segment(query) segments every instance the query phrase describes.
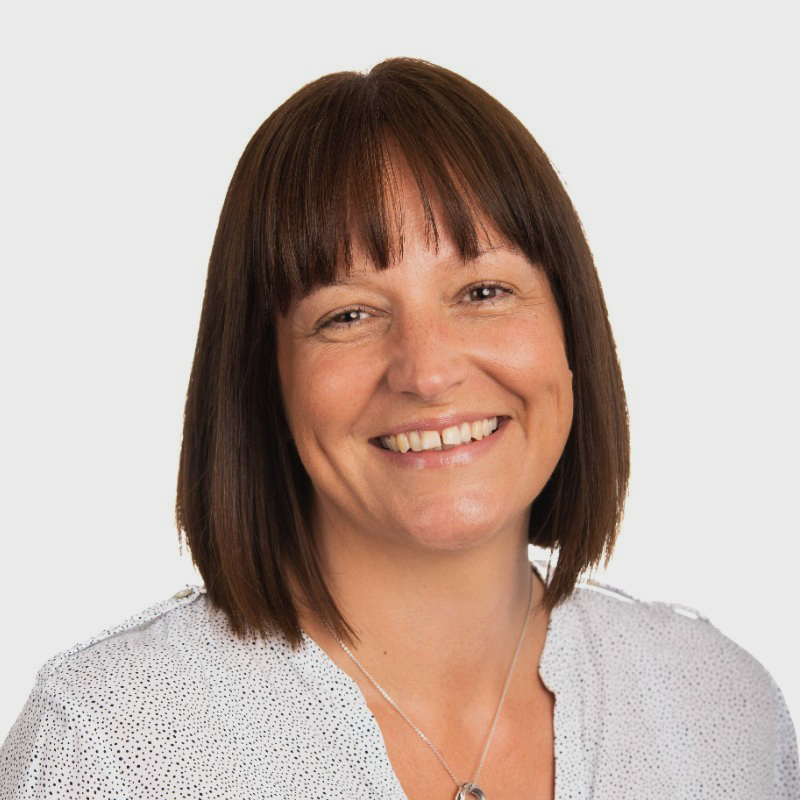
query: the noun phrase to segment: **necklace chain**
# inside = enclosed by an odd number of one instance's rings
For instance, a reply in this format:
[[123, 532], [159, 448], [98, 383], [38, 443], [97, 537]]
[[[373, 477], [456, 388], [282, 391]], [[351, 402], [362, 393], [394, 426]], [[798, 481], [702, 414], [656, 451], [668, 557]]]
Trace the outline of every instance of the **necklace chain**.
[[[343, 650], [353, 661], [384, 698], [431, 749], [449, 774], [456, 785], [460, 790], [469, 792], [472, 787], [477, 788], [477, 782], [487, 754], [488, 750], [510, 683], [521, 649], [533, 605], [533, 575], [531, 571], [530, 599], [526, 616], [507, 675], [505, 683], [485, 744], [475, 776], [469, 784], [461, 784], [456, 777], [438, 750], [429, 739], [409, 718], [382, 687], [375, 680], [354, 654], [340, 638], [312, 600], [312, 605], [325, 626]], [[311, 600], [310, 594], [307, 590], [304, 583], [300, 580], [307, 597]]]

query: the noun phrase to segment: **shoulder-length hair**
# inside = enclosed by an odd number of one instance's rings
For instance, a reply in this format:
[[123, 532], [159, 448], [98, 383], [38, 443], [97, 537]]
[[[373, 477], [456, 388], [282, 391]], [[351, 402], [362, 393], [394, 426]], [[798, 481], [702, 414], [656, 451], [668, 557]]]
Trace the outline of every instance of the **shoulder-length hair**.
[[[629, 477], [629, 427], [623, 383], [603, 294], [579, 218], [548, 158], [522, 123], [493, 97], [460, 75], [421, 60], [400, 58], [385, 60], [367, 73], [343, 72], [327, 75], [303, 87], [270, 115], [247, 144], [230, 183], [212, 249], [195, 353], [187, 394], [177, 487], [176, 518], [213, 603], [225, 612], [237, 636], [282, 631], [294, 647], [302, 641], [297, 607], [286, 576], [292, 569], [340, 637], [351, 642], [358, 637], [336, 607], [323, 577], [308, 514], [313, 487], [289, 437], [277, 375], [275, 322], [296, 298], [335, 280], [338, 264], [351, 267], [354, 238], [379, 270], [387, 268], [394, 258], [387, 170], [390, 145], [398, 145], [417, 184], [429, 230], [438, 242], [440, 225], [465, 260], [479, 255], [478, 227], [487, 223], [546, 273], [561, 315], [568, 362], [573, 373], [574, 410], [572, 427], [558, 465], [530, 509], [529, 542], [557, 553], [557, 565], [548, 578], [542, 603], [550, 610], [571, 594], [583, 571], [609, 559], [619, 530]], [[442, 216], [433, 215], [432, 197]]]

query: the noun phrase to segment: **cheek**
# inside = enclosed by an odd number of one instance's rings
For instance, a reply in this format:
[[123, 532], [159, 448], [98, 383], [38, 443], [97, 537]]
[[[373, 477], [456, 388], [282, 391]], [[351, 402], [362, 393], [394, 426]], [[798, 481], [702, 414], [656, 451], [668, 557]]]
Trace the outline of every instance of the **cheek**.
[[294, 353], [284, 363], [285, 369], [280, 370], [283, 397], [289, 422], [298, 439], [323, 433], [327, 430], [350, 427], [360, 408], [359, 398], [368, 390], [364, 364], [362, 359], [350, 359], [338, 352], [334, 359], [332, 353], [318, 352]]
[[542, 435], [550, 435], [565, 443], [572, 423], [573, 404], [572, 374], [569, 368], [563, 342], [555, 328], [545, 330], [535, 327], [523, 330], [518, 330], [503, 339], [502, 346], [497, 348], [496, 365], [504, 377], [504, 382], [522, 399], [532, 420], [536, 421]]
[[562, 386], [566, 378], [571, 384], [571, 379], [563, 343], [554, 332], [540, 330], [536, 326], [508, 331], [508, 335], [499, 337], [493, 343], [493, 359], [497, 367], [501, 370], [519, 385], [520, 390], [527, 388], [528, 393], [539, 390], [544, 391]]

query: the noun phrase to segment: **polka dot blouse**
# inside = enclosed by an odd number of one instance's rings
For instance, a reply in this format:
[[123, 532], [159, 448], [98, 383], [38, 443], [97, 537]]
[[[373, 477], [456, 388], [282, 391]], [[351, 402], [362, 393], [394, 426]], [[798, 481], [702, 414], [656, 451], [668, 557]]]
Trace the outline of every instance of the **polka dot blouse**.
[[[40, 670], [33, 690], [0, 751], [0, 799], [15, 798], [259, 798], [405, 800], [376, 721], [357, 685], [309, 638], [294, 652], [283, 638], [240, 640], [231, 632], [224, 614], [211, 605], [202, 587], [192, 587], [48, 661]], [[555, 698], [556, 800], [691, 800], [695, 798], [800, 799], [800, 775], [795, 731], [781, 691], [763, 665], [694, 610], [672, 604], [642, 601], [596, 581], [584, 581], [552, 614], [538, 672]], [[544, 581], [546, 563], [536, 561], [534, 567]]]

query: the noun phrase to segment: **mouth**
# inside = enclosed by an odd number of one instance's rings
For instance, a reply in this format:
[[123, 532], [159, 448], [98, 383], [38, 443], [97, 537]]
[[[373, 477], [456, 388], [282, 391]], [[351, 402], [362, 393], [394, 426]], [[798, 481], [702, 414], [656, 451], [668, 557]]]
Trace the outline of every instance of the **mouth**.
[[467, 448], [474, 442], [490, 437], [511, 418], [501, 415], [471, 421], [436, 429], [407, 431], [393, 435], [380, 436], [369, 439], [370, 443], [382, 449], [400, 453]]

